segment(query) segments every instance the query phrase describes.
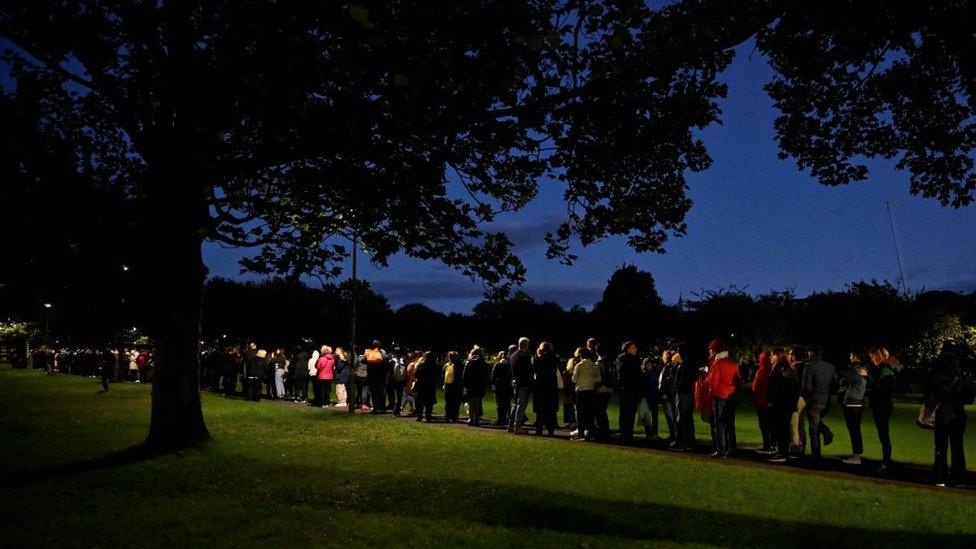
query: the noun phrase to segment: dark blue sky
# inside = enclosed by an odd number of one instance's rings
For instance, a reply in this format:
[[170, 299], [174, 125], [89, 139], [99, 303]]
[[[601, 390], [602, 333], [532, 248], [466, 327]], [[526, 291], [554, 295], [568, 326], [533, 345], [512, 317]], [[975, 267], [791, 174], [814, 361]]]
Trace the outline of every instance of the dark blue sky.
[[[618, 265], [633, 263], [654, 274], [661, 297], [672, 303], [697, 291], [736, 285], [752, 293], [792, 288], [800, 295], [827, 289], [843, 289], [846, 284], [863, 279], [887, 279], [896, 284], [900, 276], [884, 202], [891, 201], [908, 271], [910, 289], [948, 289], [968, 291], [976, 289], [976, 209], [945, 209], [934, 201], [909, 195], [908, 176], [888, 162], [872, 162], [869, 181], [842, 187], [825, 187], [797, 169], [791, 160], [779, 161], [772, 126], [776, 112], [761, 86], [772, 76], [767, 62], [747, 44], [740, 47], [735, 61], [724, 76], [731, 89], [723, 104], [723, 125], [710, 127], [701, 133], [715, 162], [707, 172], [688, 175], [689, 192], [694, 204], [687, 217], [688, 235], [670, 242], [664, 255], [634, 253], [620, 237], [577, 251], [580, 259], [572, 268], [545, 259], [544, 233], [557, 224], [562, 207], [558, 183], [543, 183], [539, 198], [523, 211], [497, 222], [509, 231], [528, 270], [525, 290], [539, 300], [553, 300], [563, 305], [591, 305], [598, 300], [608, 277]], [[444, 311], [467, 311], [481, 299], [481, 287], [437, 263], [396, 257], [386, 269], [363, 267], [361, 274], [395, 306], [418, 301]], [[241, 278], [236, 262], [241, 252], [207, 244], [204, 255], [213, 275]]]

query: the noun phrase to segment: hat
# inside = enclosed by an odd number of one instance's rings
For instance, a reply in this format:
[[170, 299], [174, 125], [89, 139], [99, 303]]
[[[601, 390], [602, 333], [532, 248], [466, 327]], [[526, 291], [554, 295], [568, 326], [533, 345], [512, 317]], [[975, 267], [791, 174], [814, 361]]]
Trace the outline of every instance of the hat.
[[728, 342], [722, 339], [715, 339], [710, 342], [708, 347], [709, 351], [713, 352], [718, 353], [729, 351], [729, 346]]

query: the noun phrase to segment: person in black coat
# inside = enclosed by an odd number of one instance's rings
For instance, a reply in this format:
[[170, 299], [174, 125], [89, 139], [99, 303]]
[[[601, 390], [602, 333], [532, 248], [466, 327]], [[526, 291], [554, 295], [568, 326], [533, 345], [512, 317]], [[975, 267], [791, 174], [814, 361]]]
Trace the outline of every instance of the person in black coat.
[[[936, 411], [933, 425], [935, 448], [934, 479], [937, 486], [957, 486], [961, 484], [966, 474], [966, 465], [964, 449], [964, 437], [967, 421], [965, 406], [973, 397], [973, 382], [965, 377], [962, 372], [961, 362], [967, 354], [966, 346], [950, 342], [944, 345], [939, 360], [927, 371], [927, 385], [925, 393], [925, 406]], [[952, 456], [951, 469], [948, 468], [948, 454], [951, 448]]]
[[308, 352], [304, 350], [299, 350], [292, 358], [290, 362], [288, 376], [291, 381], [294, 396], [296, 401], [303, 402], [307, 401], [309, 376], [308, 373], [308, 362], [309, 356]]
[[469, 416], [468, 425], [479, 426], [483, 412], [483, 399], [488, 385], [488, 366], [482, 357], [482, 350], [476, 346], [470, 351], [468, 359], [464, 366], [462, 383], [469, 407]]
[[509, 431], [514, 432], [522, 428], [526, 419], [527, 409], [532, 385], [534, 381], [532, 370], [532, 363], [531, 356], [528, 350], [529, 344], [529, 338], [523, 337], [519, 339], [517, 350], [508, 357], [512, 373], [515, 402], [513, 411], [509, 418]]
[[505, 351], [498, 353], [490, 374], [490, 383], [495, 399], [497, 410], [497, 419], [495, 423], [496, 426], [505, 426], [509, 424], [509, 418], [512, 396], [512, 377], [510, 364]]
[[243, 363], [245, 379], [245, 385], [244, 394], [245, 398], [250, 399], [256, 402], [261, 399], [262, 380], [264, 376], [265, 365], [265, 361], [258, 357], [256, 344], [251, 342], [243, 355]]
[[447, 354], [447, 360], [443, 368], [445, 408], [445, 414], [447, 422], [454, 423], [459, 420], [460, 408], [463, 398], [463, 371], [464, 367], [456, 351], [452, 351]]
[[439, 377], [438, 369], [431, 352], [427, 351], [420, 360], [416, 368], [415, 375], [414, 388], [418, 409], [417, 422], [427, 419], [428, 424], [432, 419], [432, 410], [435, 403], [436, 405], [436, 389]]
[[772, 367], [768, 382], [768, 393], [767, 400], [770, 411], [772, 426], [776, 443], [776, 453], [769, 461], [776, 463], [784, 463], [789, 456], [792, 434], [791, 419], [796, 410], [800, 393], [800, 380], [797, 370], [789, 363], [785, 349], [776, 348], [770, 356]]
[[534, 397], [534, 410], [536, 414], [536, 434], [542, 435], [543, 428], [547, 431], [548, 435], [552, 436], [557, 425], [557, 415], [559, 400], [559, 391], [557, 382], [558, 370], [558, 360], [548, 342], [542, 341], [532, 362], [534, 381], [532, 390]]
[[620, 389], [619, 426], [621, 437], [626, 441], [632, 439], [636, 413], [644, 393], [644, 380], [641, 367], [641, 361], [637, 355], [637, 345], [631, 341], [626, 341], [621, 348], [621, 353], [617, 358], [615, 362]]

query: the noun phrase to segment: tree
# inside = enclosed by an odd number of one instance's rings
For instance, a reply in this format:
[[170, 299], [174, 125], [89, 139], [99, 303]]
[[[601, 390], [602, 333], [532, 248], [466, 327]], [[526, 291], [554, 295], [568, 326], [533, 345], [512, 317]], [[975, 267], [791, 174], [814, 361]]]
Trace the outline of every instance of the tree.
[[732, 48], [755, 35], [781, 76], [768, 88], [785, 115], [776, 124], [782, 150], [827, 183], [844, 183], [867, 176], [856, 156], [896, 156], [912, 176], [912, 189], [956, 206], [970, 202], [974, 185], [972, 161], [972, 12], [969, 2], [923, 3], [841, 0], [819, 3], [766, 0], [685, 0], [654, 10], [641, 1], [529, 1], [442, 3], [395, 1], [285, 3], [262, 0], [242, 3], [0, 1], [0, 39], [11, 45], [5, 55], [18, 99], [34, 104], [35, 125], [70, 140], [74, 170], [120, 190], [140, 214], [124, 231], [142, 242], [142, 253], [133, 262], [145, 287], [158, 360], [148, 446], [162, 449], [186, 446], [207, 438], [197, 393], [200, 304], [205, 273], [200, 250], [205, 239], [258, 249], [244, 267], [267, 274], [338, 276], [348, 238], [359, 239], [381, 266], [394, 252], [443, 262], [503, 293], [525, 275], [506, 235], [479, 229], [501, 211], [518, 210], [534, 197], [540, 182], [551, 180], [563, 186], [567, 220], [547, 237], [549, 257], [572, 263], [571, 238], [587, 245], [609, 235], [623, 235], [636, 251], [661, 251], [668, 238], [685, 232], [685, 172], [706, 169], [711, 159], [693, 132], [718, 120], [717, 101], [727, 90], [717, 77], [732, 59]]
[[599, 324], [604, 340], [608, 337], [616, 338], [643, 339], [659, 335], [659, 319], [663, 308], [662, 301], [657, 292], [653, 277], [649, 272], [641, 270], [633, 265], [619, 267], [611, 276], [603, 292], [601, 301], [594, 306], [593, 315]]

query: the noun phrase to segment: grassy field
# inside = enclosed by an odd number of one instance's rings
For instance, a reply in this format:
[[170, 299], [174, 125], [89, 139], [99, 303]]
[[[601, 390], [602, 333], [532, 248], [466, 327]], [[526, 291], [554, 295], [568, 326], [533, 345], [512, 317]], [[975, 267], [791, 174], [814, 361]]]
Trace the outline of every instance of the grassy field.
[[[36, 372], [1, 370], [0, 375], [0, 489], [4, 518], [0, 531], [4, 546], [255, 546], [520, 546], [691, 545], [776, 547], [785, 545], [902, 546], [970, 546], [976, 543], [976, 499], [972, 492], [946, 490], [682, 455], [432, 425], [286, 405], [262, 405], [205, 394], [204, 409], [214, 440], [200, 449], [122, 464], [105, 458], [142, 440], [147, 428], [149, 388], [130, 384], [115, 384], [109, 393], [101, 393], [97, 381], [70, 376], [50, 378]], [[896, 459], [912, 455], [925, 462], [930, 434], [897, 428]], [[916, 436], [918, 449], [903, 449], [902, 443]], [[748, 440], [749, 418], [742, 417], [743, 438]]]

